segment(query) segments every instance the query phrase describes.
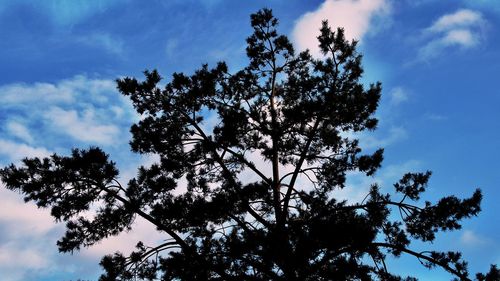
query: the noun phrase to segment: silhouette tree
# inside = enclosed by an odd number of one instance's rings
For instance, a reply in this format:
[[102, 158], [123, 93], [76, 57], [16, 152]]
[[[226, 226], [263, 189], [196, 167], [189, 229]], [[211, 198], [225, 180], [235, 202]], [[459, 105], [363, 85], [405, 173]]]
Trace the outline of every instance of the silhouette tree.
[[[25, 159], [21, 166], [12, 165], [1, 170], [0, 174], [7, 188], [22, 192], [26, 201], [35, 201], [39, 207], [49, 208], [56, 221], [66, 221], [66, 234], [57, 242], [60, 252], [72, 252], [132, 228], [134, 220], [140, 217], [152, 224], [166, 237], [159, 245], [137, 244], [137, 248], [129, 257], [118, 252], [104, 257], [100, 264], [105, 271], [99, 280], [403, 280], [388, 270], [385, 261], [388, 256], [410, 255], [427, 268], [441, 267], [460, 280], [470, 280], [466, 264], [458, 252], [417, 251], [410, 248], [412, 241], [433, 242], [436, 232], [459, 229], [461, 219], [477, 215], [480, 210], [481, 192], [477, 189], [470, 198], [444, 197], [436, 203], [419, 202], [431, 173], [407, 173], [395, 185], [392, 194], [385, 194], [373, 183], [364, 201], [352, 203], [336, 199], [332, 192], [345, 187], [347, 172], [356, 171], [372, 176], [381, 165], [383, 149], [363, 156], [357, 139], [346, 137], [349, 133], [376, 129], [377, 121], [373, 116], [380, 98], [381, 84], [377, 83], [364, 87], [360, 80], [362, 75], [361, 56], [356, 50], [356, 41], [346, 41], [342, 28], [333, 32], [324, 21], [318, 40], [324, 59], [314, 59], [307, 51], [296, 54], [287, 37], [277, 34], [278, 20], [266, 8], [250, 16], [254, 32], [247, 40], [248, 66], [233, 74], [223, 62], [211, 69], [205, 64], [191, 76], [176, 72], [167, 86], [160, 88], [158, 71], [145, 71], [145, 81], [125, 77], [117, 81], [119, 91], [130, 98], [142, 119], [130, 129], [134, 137], [130, 143], [133, 152], [158, 155], [160, 160], [150, 167], [140, 167], [137, 176], [124, 186], [117, 179], [119, 173], [114, 164], [100, 148], [92, 147], [86, 150], [74, 149], [70, 156], [53, 155], [48, 158]], [[493, 265], [488, 275], [476, 274], [477, 280], [498, 280], [499, 272]], [[416, 280], [406, 276], [404, 280]]]

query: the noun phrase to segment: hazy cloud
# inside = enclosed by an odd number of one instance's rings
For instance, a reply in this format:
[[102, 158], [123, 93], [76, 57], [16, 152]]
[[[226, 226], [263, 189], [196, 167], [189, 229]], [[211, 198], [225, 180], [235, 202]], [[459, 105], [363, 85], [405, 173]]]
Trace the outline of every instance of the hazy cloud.
[[77, 38], [77, 41], [89, 46], [105, 49], [109, 53], [117, 55], [122, 55], [124, 52], [124, 45], [123, 41], [109, 34], [105, 33], [95, 33], [90, 35]]
[[168, 58], [172, 58], [177, 54], [177, 50], [179, 47], [179, 40], [174, 38], [170, 39], [168, 39], [165, 45], [165, 53]]
[[464, 245], [468, 246], [475, 247], [483, 245], [488, 242], [485, 238], [479, 236], [478, 234], [471, 230], [464, 230], [461, 235], [460, 240]]
[[469, 7], [471, 7], [477, 9], [481, 9], [490, 12], [495, 12], [500, 13], [500, 6], [498, 2], [498, 0], [462, 0], [463, 4]]

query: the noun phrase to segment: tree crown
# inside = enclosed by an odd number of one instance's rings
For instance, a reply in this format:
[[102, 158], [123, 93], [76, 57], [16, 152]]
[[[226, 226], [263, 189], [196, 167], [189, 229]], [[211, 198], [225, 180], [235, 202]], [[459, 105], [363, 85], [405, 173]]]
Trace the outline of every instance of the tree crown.
[[[360, 82], [363, 72], [361, 55], [356, 51], [357, 41], [347, 41], [341, 28], [333, 32], [325, 20], [318, 40], [324, 59], [314, 59], [308, 51], [297, 53], [287, 38], [277, 32], [278, 21], [270, 10], [264, 9], [250, 16], [254, 33], [247, 38], [249, 65], [232, 74], [224, 62], [212, 68], [205, 64], [191, 75], [176, 72], [164, 87], [158, 86], [162, 79], [157, 71], [145, 71], [143, 81], [128, 77], [117, 80], [118, 90], [130, 99], [142, 119], [132, 126], [131, 150], [138, 153], [159, 155], [159, 162], [147, 167], [140, 167], [137, 176], [124, 185], [117, 180], [118, 170], [101, 149], [94, 147], [85, 150], [75, 149], [69, 157], [56, 155], [42, 159], [25, 159], [21, 166], [12, 165], [1, 170], [0, 174], [8, 189], [21, 191], [27, 200], [35, 201], [39, 207], [49, 207], [56, 220], [66, 222], [67, 233], [57, 242], [61, 252], [71, 252], [90, 246], [108, 237], [130, 229], [135, 219], [140, 218], [154, 225], [167, 239], [154, 247], [139, 242], [136, 250], [129, 256], [118, 253], [104, 257], [101, 262], [105, 272], [99, 280], [238, 280], [402, 280], [386, 268], [386, 256], [412, 255], [428, 268], [441, 267], [461, 280], [470, 280], [466, 265], [458, 252], [416, 251], [409, 248], [413, 239], [431, 243], [439, 231], [459, 229], [461, 220], [476, 215], [480, 210], [481, 193], [477, 189], [470, 198], [445, 197], [435, 203], [418, 204], [431, 172], [405, 174], [394, 186], [394, 194], [386, 194], [374, 183], [363, 202], [352, 203], [336, 199], [331, 191], [345, 187], [347, 174], [352, 171], [360, 171], [371, 177], [381, 165], [384, 150], [380, 149], [363, 155], [358, 140], [346, 136], [347, 132], [374, 130], [377, 124], [374, 114], [380, 98], [381, 84], [377, 82], [366, 87]], [[477, 274], [477, 280], [498, 280], [498, 270], [493, 265], [489, 274]], [[83, 215], [88, 210], [94, 210], [94, 216]]]

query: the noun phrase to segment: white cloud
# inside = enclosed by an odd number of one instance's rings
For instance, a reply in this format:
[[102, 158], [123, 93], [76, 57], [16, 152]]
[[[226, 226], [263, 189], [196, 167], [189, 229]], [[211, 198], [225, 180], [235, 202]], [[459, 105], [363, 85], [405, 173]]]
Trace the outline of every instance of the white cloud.
[[101, 144], [111, 144], [117, 140], [119, 132], [119, 128], [111, 124], [104, 125], [100, 124], [100, 120], [96, 120], [94, 110], [88, 109], [82, 113], [83, 117], [75, 110], [65, 110], [58, 107], [53, 107], [43, 116], [47, 119], [56, 127], [77, 140], [87, 142], [93, 142]]
[[459, 10], [452, 14], [447, 14], [441, 17], [436, 21], [434, 23], [430, 28], [429, 26], [429, 31], [434, 32], [441, 32], [457, 28], [466, 27], [477, 24], [482, 22], [482, 15], [478, 12], [466, 9], [461, 9], [463, 10]]
[[455, 45], [462, 46], [467, 48], [472, 47], [478, 44], [478, 40], [477, 36], [473, 34], [470, 30], [464, 29], [461, 29], [457, 30], [452, 30], [446, 34], [446, 36], [442, 38], [442, 40], [443, 44], [448, 45]]
[[57, 88], [63, 90], [70, 92], [72, 96], [80, 102], [89, 102], [100, 104], [105, 104], [110, 103], [114, 98], [114, 102], [119, 101], [119, 95], [117, 94], [116, 85], [115, 81], [108, 79], [91, 79], [82, 75], [78, 75], [73, 78], [62, 80], [56, 84]]
[[317, 10], [304, 14], [296, 23], [293, 33], [293, 38], [300, 50], [309, 49], [314, 56], [320, 56], [317, 38], [323, 20], [328, 20], [330, 26], [334, 28], [341, 27], [345, 28], [345, 34], [347, 39], [352, 39], [361, 40], [371, 27], [374, 16], [386, 15], [389, 11], [389, 4], [387, 0], [325, 0]]
[[90, 79], [85, 76], [79, 75], [72, 78], [62, 80], [56, 83], [50, 83], [40, 82], [31, 84], [21, 83], [17, 83], [0, 86], [0, 91], [2, 94], [2, 107], [8, 106], [27, 107], [37, 108], [45, 105], [58, 104], [71, 104], [75, 102], [89, 102], [103, 104], [108, 103], [111, 95], [116, 99], [119, 97], [116, 90], [116, 84], [113, 80], [105, 79]]
[[21, 105], [32, 102], [39, 102], [46, 103], [61, 102], [68, 103], [74, 100], [70, 89], [57, 85], [46, 83], [36, 83], [32, 85], [17, 83], [19, 84], [13, 84], [2, 86], [0, 87], [0, 91], [2, 94], [2, 104], [6, 106], [14, 104]]
[[10, 118], [1, 124], [5, 129], [4, 140], [21, 140], [27, 143], [34, 143], [41, 144], [53, 150], [60, 147], [59, 143], [67, 145], [67, 139], [60, 136], [69, 136], [82, 142], [105, 145], [127, 144], [127, 138], [125, 137], [131, 124], [135, 119], [136, 114], [127, 98], [119, 94], [116, 89], [116, 83], [110, 79], [92, 79], [81, 75], [53, 83], [13, 84], [0, 86], [0, 91], [3, 99], [0, 108]]
[[469, 49], [479, 45], [482, 39], [481, 33], [486, 22], [481, 13], [471, 10], [463, 9], [449, 14], [443, 15], [438, 19], [429, 27], [424, 30], [424, 35], [431, 38], [418, 52], [418, 60], [422, 60], [425, 61], [441, 55], [447, 48], [457, 47], [463, 49]]
[[25, 157], [45, 157], [50, 155], [50, 152], [46, 148], [40, 147], [33, 147], [25, 144], [21, 144], [8, 140], [0, 139], [0, 155], [7, 156], [9, 161], [13, 162], [17, 162]]

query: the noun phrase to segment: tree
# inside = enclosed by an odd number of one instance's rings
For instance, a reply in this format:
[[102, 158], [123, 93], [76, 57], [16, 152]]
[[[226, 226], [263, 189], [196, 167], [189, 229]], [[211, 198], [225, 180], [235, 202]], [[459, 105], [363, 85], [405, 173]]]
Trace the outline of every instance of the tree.
[[[412, 241], [433, 242], [436, 232], [459, 229], [461, 219], [477, 215], [480, 210], [481, 192], [477, 189], [470, 198], [444, 197], [436, 203], [419, 202], [431, 173], [407, 173], [394, 186], [393, 194], [386, 194], [374, 183], [363, 202], [352, 203], [337, 200], [331, 192], [345, 187], [348, 171], [360, 171], [371, 177], [382, 164], [383, 149], [363, 155], [357, 139], [346, 137], [347, 133], [376, 129], [377, 121], [373, 116], [380, 98], [381, 83], [365, 86], [359, 81], [362, 75], [361, 56], [356, 50], [357, 41], [346, 41], [342, 28], [333, 32], [324, 21], [318, 41], [325, 59], [315, 60], [307, 51], [296, 54], [288, 38], [277, 33], [277, 19], [265, 8], [250, 17], [254, 32], [247, 40], [248, 66], [233, 74], [223, 62], [211, 69], [205, 64], [191, 76], [176, 72], [166, 87], [160, 88], [161, 76], [155, 71], [145, 71], [145, 81], [127, 78], [117, 80], [119, 92], [131, 98], [136, 111], [144, 117], [130, 129], [134, 137], [130, 143], [133, 152], [159, 155], [159, 162], [149, 167], [140, 167], [136, 177], [123, 186], [118, 180], [119, 173], [115, 165], [101, 149], [94, 147], [84, 150], [74, 149], [70, 156], [53, 155], [48, 158], [24, 159], [21, 166], [11, 165], [1, 170], [0, 175], [7, 188], [22, 192], [26, 201], [35, 201], [39, 207], [49, 208], [56, 221], [66, 221], [66, 234], [57, 242], [60, 252], [73, 252], [131, 228], [134, 220], [140, 217], [155, 226], [166, 238], [162, 244], [151, 246], [139, 242], [136, 250], [128, 257], [118, 252], [104, 257], [100, 263], [105, 272], [99, 280], [403, 280], [388, 270], [385, 261], [388, 256], [411, 255], [428, 268], [441, 267], [460, 280], [470, 280], [466, 265], [458, 252], [417, 251], [410, 248]], [[487, 275], [476, 275], [477, 280], [498, 280], [499, 272], [493, 265]], [[217, 116], [217, 123], [211, 127], [206, 116]], [[263, 165], [251, 161], [254, 156], [263, 157]], [[254, 180], [243, 177], [244, 173], [251, 173]]]

